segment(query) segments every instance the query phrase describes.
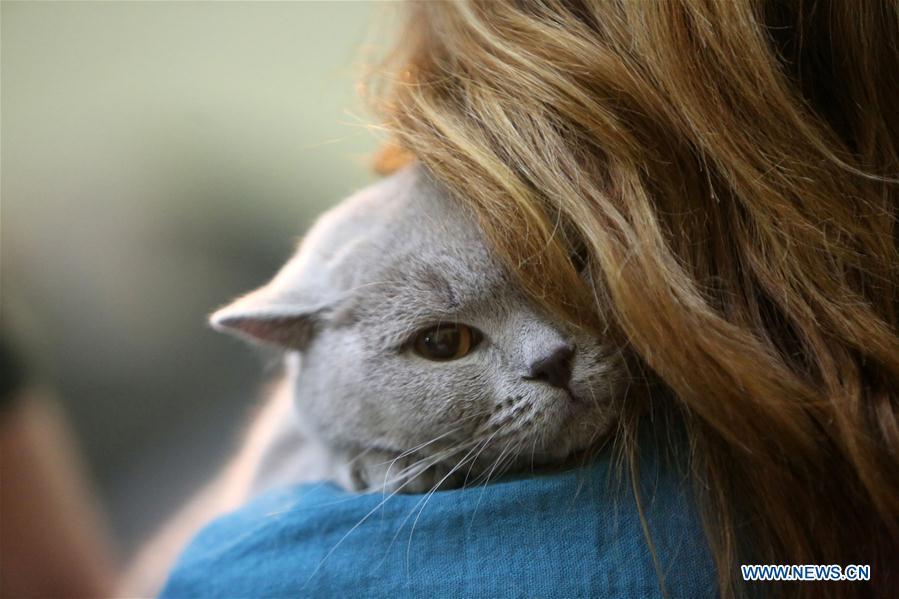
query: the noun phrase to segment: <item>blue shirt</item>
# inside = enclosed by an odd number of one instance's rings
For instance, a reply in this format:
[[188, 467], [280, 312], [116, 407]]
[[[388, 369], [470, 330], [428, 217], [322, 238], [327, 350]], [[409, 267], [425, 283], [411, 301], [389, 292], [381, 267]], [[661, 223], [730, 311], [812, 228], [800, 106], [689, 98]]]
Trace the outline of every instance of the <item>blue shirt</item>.
[[714, 567], [684, 475], [645, 456], [641, 460], [642, 503], [659, 563], [654, 564], [627, 479], [617, 484], [610, 456], [606, 455], [592, 465], [564, 473], [499, 481], [485, 486], [420, 495], [351, 494], [328, 484], [289, 488], [267, 494], [234, 513], [212, 522], [194, 539], [176, 565], [162, 593], [163, 598], [348, 597], [662, 597], [661, 575], [669, 597], [716, 597]]

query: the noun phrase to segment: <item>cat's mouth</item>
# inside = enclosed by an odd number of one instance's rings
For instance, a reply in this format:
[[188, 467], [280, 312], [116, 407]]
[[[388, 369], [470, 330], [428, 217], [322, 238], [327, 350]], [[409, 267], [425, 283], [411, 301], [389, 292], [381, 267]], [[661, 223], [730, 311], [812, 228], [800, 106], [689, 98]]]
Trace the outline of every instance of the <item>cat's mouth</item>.
[[584, 399], [577, 394], [571, 387], [569, 384], [562, 389], [567, 396], [571, 403], [577, 406], [583, 405], [586, 403]]

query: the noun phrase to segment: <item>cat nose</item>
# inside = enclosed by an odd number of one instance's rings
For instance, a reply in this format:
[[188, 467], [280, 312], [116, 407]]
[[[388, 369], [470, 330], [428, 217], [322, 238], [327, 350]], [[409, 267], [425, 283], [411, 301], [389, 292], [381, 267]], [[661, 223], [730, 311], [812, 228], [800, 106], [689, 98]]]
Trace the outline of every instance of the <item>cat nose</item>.
[[524, 379], [541, 381], [558, 388], [567, 389], [572, 373], [572, 360], [574, 353], [574, 348], [568, 345], [563, 345], [557, 347], [546, 356], [537, 360], [531, 364], [528, 375]]

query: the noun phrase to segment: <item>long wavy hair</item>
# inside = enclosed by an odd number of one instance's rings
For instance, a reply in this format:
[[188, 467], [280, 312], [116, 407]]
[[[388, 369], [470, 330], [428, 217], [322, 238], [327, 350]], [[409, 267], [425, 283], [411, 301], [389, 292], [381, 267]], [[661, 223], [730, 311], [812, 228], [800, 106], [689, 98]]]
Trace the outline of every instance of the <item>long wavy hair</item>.
[[895, 562], [899, 549], [899, 380], [897, 211], [899, 162], [899, 9], [894, 1], [663, 0], [658, 1], [521, 0], [411, 3], [398, 43], [377, 80], [379, 105], [393, 139], [380, 157], [385, 169], [415, 155], [474, 209], [497, 252], [513, 268], [525, 289], [549, 310], [600, 335], [618, 339], [631, 357], [634, 377], [650, 381], [650, 393], [628, 399], [616, 440], [633, 469], [637, 467], [636, 429], [658, 403], [676, 415], [686, 429], [691, 472], [725, 597], [754, 592], [739, 577], [739, 563], [871, 564], [871, 583], [782, 584], [766, 590], [789, 596], [880, 594], [899, 587]]

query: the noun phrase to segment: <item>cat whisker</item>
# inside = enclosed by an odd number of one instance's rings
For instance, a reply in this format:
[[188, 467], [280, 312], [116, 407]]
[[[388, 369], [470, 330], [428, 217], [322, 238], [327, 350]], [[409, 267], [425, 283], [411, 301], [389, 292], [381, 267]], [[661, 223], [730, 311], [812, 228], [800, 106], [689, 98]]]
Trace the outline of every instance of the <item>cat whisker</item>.
[[[436, 437], [404, 451], [390, 461], [390, 465], [388, 468], [388, 472], [397, 461], [403, 458], [415, 453], [428, 446], [453, 434], [459, 432], [463, 427], [457, 426], [441, 434]], [[481, 417], [490, 413], [490, 410], [482, 410], [459, 418], [456, 422], [460, 425], [466, 421]], [[385, 460], [381, 465], [389, 463]]]
[[537, 442], [537, 438], [538, 437], [534, 436], [532, 442], [532, 447], [530, 463], [532, 474], [535, 470], [535, 463], [534, 465], [536, 449]]
[[489, 442], [492, 438], [492, 436], [486, 440], [480, 441], [474, 445], [474, 448], [479, 448], [478, 454], [474, 456], [474, 458], [470, 460], [469, 466], [463, 481], [463, 487], [469, 487], [468, 481], [471, 476], [473, 468], [475, 467], [477, 460], [481, 453], [486, 447]]
[[[390, 473], [396, 462], [417, 452], [439, 441], [460, 431], [462, 427], [456, 426], [433, 438], [417, 445], [404, 451], [392, 459], [376, 464], [378, 466], [388, 465], [385, 475], [383, 486], [382, 488], [386, 488], [391, 482]], [[462, 444], [437, 453], [438, 462], [428, 465], [429, 467], [451, 455], [463, 447]], [[464, 416], [457, 421], [460, 425], [469, 420], [481, 417], [491, 412], [488, 410], [484, 410]], [[401, 471], [398, 476], [420, 465], [423, 459], [408, 466]], [[368, 448], [361, 454], [355, 457], [351, 462], [355, 461], [374, 448]], [[425, 457], [434, 459], [434, 455]]]
[[400, 486], [380, 502], [365, 515], [341, 537], [322, 559], [310, 574], [302, 588], [304, 588], [311, 581], [327, 560], [351, 534], [365, 522], [373, 514], [379, 509], [392, 497], [401, 491], [403, 487], [411, 481], [411, 480]]
[[482, 443], [479, 450], [472, 460], [465, 478], [464, 484], [467, 486], [468, 482], [468, 478], [471, 474], [472, 468], [476, 465], [477, 460], [492, 440], [497, 435], [501, 432], [506, 433], [505, 428], [508, 428], [508, 424], [506, 427], [501, 426]]
[[[511, 442], [506, 444], [488, 471], [485, 471], [486, 477], [484, 485], [486, 486], [493, 474], [502, 462], [507, 458], [514, 459], [515, 454], [520, 448], [520, 441], [515, 444], [515, 451], [510, 451], [512, 444]], [[485, 475], [483, 474], [476, 479], [475, 478], [474, 484], [478, 484], [477, 481]]]
[[[479, 496], [472, 514], [472, 520], [476, 515], [482, 498], [492, 475], [497, 466], [503, 461], [504, 457], [511, 444], [507, 444], [499, 456], [494, 462], [493, 467], [486, 473], [486, 477]], [[512, 458], [508, 465], [511, 465], [512, 461], [517, 453], [520, 449], [520, 441], [518, 442], [514, 451], [509, 453], [508, 456]], [[500, 477], [504, 472], [505, 470], [501, 468], [498, 474]], [[477, 484], [477, 480], [476, 478], [475, 484]]]
[[[306, 581], [301, 588], [305, 588], [307, 584], [311, 581], [327, 560], [351, 534], [365, 522], [391, 498], [402, 490], [406, 486], [413, 481], [415, 477], [414, 476], [400, 485], [368, 512], [340, 538], [337, 542], [320, 561], [310, 574]], [[425, 470], [421, 470], [416, 476], [420, 475]]]
[[[409, 540], [407, 544], [406, 560], [407, 572], [409, 569], [410, 556], [411, 548], [411, 544], [416, 525], [422, 514], [430, 498], [439, 487], [462, 466], [474, 450], [475, 446], [439, 481], [432, 487], [430, 491], [426, 494], [421, 507], [414, 521], [410, 531]], [[416, 510], [414, 506], [412, 511]]]
[[[380, 563], [382, 563], [386, 559], [389, 552], [399, 535], [408, 520], [420, 502], [420, 500], [409, 512], [400, 524], [396, 527], [396, 531], [388, 546]], [[466, 448], [461, 444], [451, 450], [456, 453]], [[446, 455], [441, 455], [441, 460], [449, 457]], [[432, 462], [428, 467], [429, 467], [439, 462]], [[451, 452], [443, 452], [443, 454], [448, 454]], [[437, 486], [443, 482], [442, 480]], [[453, 473], [451, 469], [450, 474]], [[433, 492], [434, 487], [432, 487]]]
[[387, 279], [383, 281], [374, 281], [360, 284], [350, 288], [345, 291], [342, 295], [350, 296], [357, 291], [365, 288], [378, 286], [383, 285], [389, 285], [393, 283]]
[[361, 459], [374, 449], [370, 447], [363, 450], [351, 458], [347, 462], [347, 466], [351, 466], [355, 463]]
[[393, 459], [390, 462], [385, 473], [385, 486], [387, 483], [387, 479], [389, 475], [391, 468], [395, 465], [397, 461], [422, 449], [458, 431], [461, 427], [454, 427], [454, 428], [430, 440], [416, 446], [403, 452]]
[[430, 468], [444, 461], [453, 455], [468, 448], [466, 444], [462, 443], [455, 446], [439, 452], [430, 456], [426, 456], [403, 469], [392, 479], [385, 481], [385, 491], [387, 486], [405, 478], [409, 477], [412, 472], [416, 471], [412, 478], [416, 477]]
[[[419, 472], [416, 476], [436, 464], [453, 454], [466, 449], [466, 445], [460, 444], [449, 450], [440, 453], [437, 460], [434, 460]], [[397, 528], [397, 530], [386, 550], [384, 559], [401, 531], [412, 514], [421, 502], [420, 500], [410, 511]], [[455, 468], [450, 470], [448, 474], [435, 485], [431, 489], [429, 493], [432, 492], [442, 484], [454, 471], [457, 468], [464, 463], [468, 455], [470, 455], [472, 449], [469, 449], [468, 454], [462, 458]], [[425, 461], [426, 458], [415, 463], [415, 465]]]

